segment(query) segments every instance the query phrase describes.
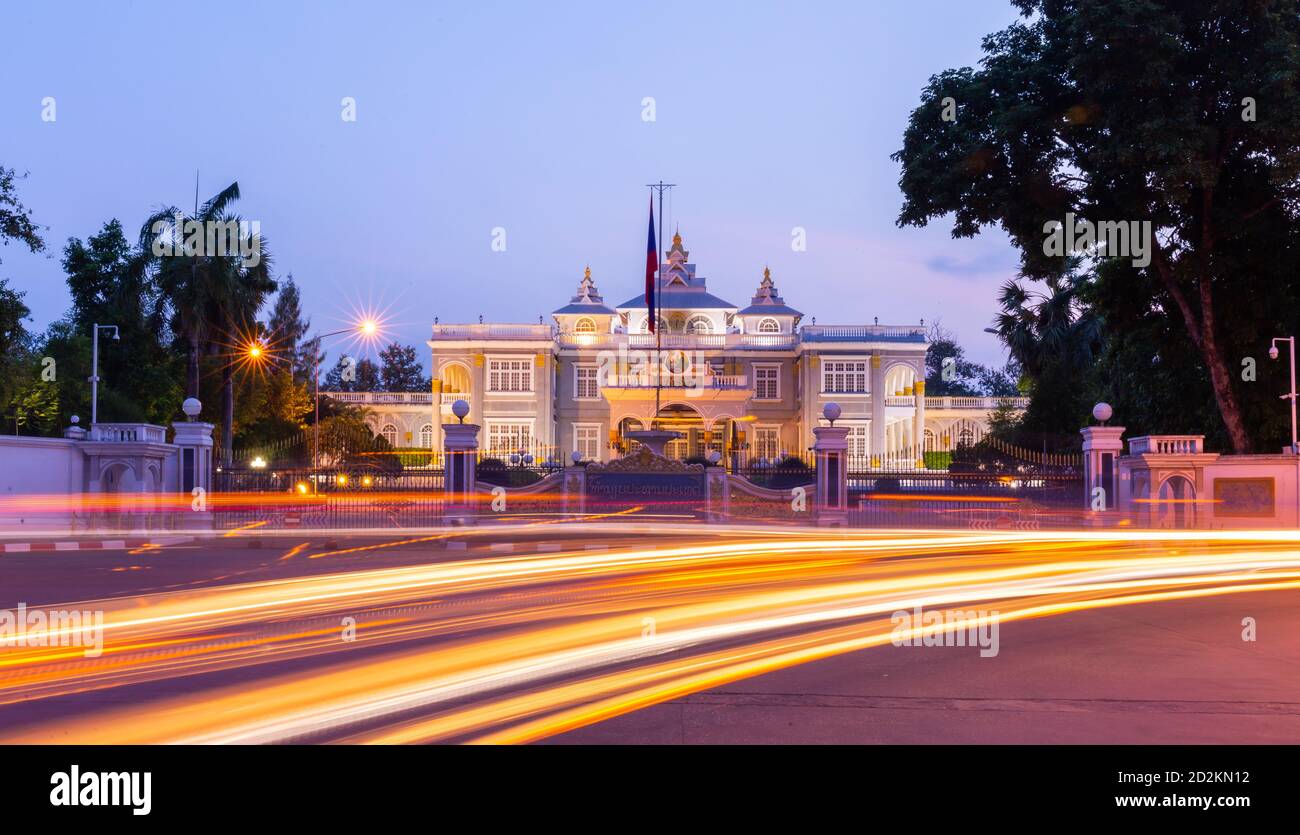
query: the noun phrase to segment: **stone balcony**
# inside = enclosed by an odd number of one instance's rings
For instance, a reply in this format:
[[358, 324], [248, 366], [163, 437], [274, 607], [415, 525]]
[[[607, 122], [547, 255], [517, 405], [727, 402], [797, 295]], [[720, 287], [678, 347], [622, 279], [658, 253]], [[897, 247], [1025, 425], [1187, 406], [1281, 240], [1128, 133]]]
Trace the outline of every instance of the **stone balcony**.
[[652, 350], [658, 347], [664, 350], [792, 350], [798, 343], [798, 336], [794, 334], [667, 334], [590, 334], [560, 333], [557, 338], [560, 347], [612, 349], [624, 346], [632, 350]]
[[1199, 455], [1204, 453], [1203, 445], [1204, 435], [1149, 435], [1136, 437], [1129, 439], [1129, 454], [1134, 455], [1145, 454], [1168, 455]]
[[543, 324], [492, 323], [433, 324], [431, 336], [433, 340], [471, 341], [478, 340], [552, 340], [556, 332], [552, 325]]
[[98, 423], [91, 426], [85, 439], [92, 442], [109, 443], [152, 443], [161, 444], [166, 443], [166, 427], [142, 423]]
[[663, 388], [682, 389], [737, 390], [745, 390], [749, 388], [747, 375], [713, 375], [667, 374], [657, 381], [655, 373], [647, 373], [619, 375], [612, 380], [601, 380], [601, 389], [655, 389], [657, 382], [661, 382]]
[[875, 325], [804, 325], [799, 331], [801, 339], [806, 342], [900, 342], [925, 343], [927, 338], [925, 326]]
[[1030, 398], [1026, 397], [948, 396], [925, 396], [925, 405], [927, 410], [967, 410], [992, 411], [1004, 405], [1020, 410], [1027, 408]]
[[357, 405], [373, 406], [384, 405], [414, 405], [431, 406], [434, 402], [434, 395], [430, 392], [350, 392], [322, 391], [321, 396], [330, 398], [339, 402]]

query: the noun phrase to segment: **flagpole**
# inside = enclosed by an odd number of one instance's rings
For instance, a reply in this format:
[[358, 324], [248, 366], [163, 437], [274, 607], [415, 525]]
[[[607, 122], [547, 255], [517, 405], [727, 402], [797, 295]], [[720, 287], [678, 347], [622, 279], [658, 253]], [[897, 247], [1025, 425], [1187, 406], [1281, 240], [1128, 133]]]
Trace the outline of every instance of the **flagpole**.
[[[650, 429], [656, 428], [660, 409], [663, 363], [661, 344], [662, 340], [662, 331], [657, 310], [648, 310], [649, 320], [653, 322], [656, 338], [656, 399], [654, 415]], [[658, 191], [659, 207], [658, 229], [656, 246], [661, 248], [663, 239], [663, 198], [665, 190], [673, 188], [676, 184], [666, 184], [661, 180], [656, 184], [647, 184], [647, 187]], [[663, 263], [656, 252], [656, 261], [658, 265], [656, 272], [655, 286], [656, 290], [655, 297], [656, 304], [661, 306], [662, 280], [662, 269]]]

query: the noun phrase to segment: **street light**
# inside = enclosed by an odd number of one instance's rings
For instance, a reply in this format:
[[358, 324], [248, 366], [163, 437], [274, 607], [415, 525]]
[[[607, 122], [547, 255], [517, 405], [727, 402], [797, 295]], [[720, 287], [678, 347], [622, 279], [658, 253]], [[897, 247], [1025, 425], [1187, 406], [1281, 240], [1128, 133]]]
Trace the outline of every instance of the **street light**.
[[[313, 352], [314, 380], [314, 412], [312, 466], [312, 482], [313, 494], [317, 493], [319, 460], [319, 371], [320, 353], [319, 346]], [[374, 337], [380, 330], [379, 324], [373, 319], [367, 319], [351, 327], [323, 334], [316, 337], [312, 341], [319, 342], [327, 338], [344, 334], [358, 334], [364, 337]]]
[[117, 325], [102, 325], [95, 323], [93, 327], [92, 352], [92, 375], [89, 379], [92, 385], [92, 417], [91, 426], [93, 430], [97, 422], [97, 386], [99, 381], [98, 370], [98, 338], [101, 330], [105, 331], [112, 330], [114, 341], [121, 341]]
[[1269, 358], [1276, 361], [1279, 357], [1278, 342], [1289, 342], [1290, 376], [1290, 390], [1288, 394], [1281, 395], [1279, 399], [1289, 399], [1291, 403], [1291, 439], [1290, 452], [1294, 455], [1300, 452], [1300, 446], [1297, 442], [1297, 402], [1296, 379], [1295, 336], [1273, 338], [1269, 353]]

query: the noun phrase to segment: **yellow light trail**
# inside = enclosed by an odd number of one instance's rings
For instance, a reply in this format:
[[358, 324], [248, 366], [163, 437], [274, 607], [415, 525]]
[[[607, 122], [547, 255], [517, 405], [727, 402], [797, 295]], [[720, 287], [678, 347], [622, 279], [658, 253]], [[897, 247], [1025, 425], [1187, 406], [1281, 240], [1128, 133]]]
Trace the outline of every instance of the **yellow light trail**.
[[[1003, 622], [1111, 607], [1300, 588], [1300, 539], [1294, 531], [1186, 532], [1115, 530], [1034, 533], [942, 531], [850, 531], [835, 535], [816, 529], [605, 522], [561, 528], [567, 532], [653, 529], [659, 541], [620, 550], [476, 558], [395, 568], [365, 569], [77, 603], [74, 608], [104, 610], [104, 655], [79, 659], [65, 646], [39, 647], [0, 637], [0, 703], [14, 702], [220, 671], [245, 672], [244, 681], [181, 696], [162, 696], [0, 734], [0, 742], [121, 743], [265, 743], [291, 740], [527, 742], [741, 678], [890, 642], [895, 610], [976, 607]], [[278, 673], [274, 662], [315, 658], [313, 667]], [[55, 644], [71, 630], [53, 629], [25, 636]], [[340, 637], [344, 617], [357, 623], [354, 643]], [[516, 532], [537, 532], [534, 524], [510, 526]], [[419, 547], [419, 536], [395, 541]]]

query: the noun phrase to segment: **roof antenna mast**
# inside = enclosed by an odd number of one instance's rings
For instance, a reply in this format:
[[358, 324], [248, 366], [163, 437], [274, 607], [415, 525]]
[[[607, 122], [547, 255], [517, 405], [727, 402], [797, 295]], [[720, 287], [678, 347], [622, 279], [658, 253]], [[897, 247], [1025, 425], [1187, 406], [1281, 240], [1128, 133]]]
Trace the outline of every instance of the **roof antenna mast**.
[[[651, 424], [651, 429], [656, 428], [659, 416], [662, 382], [663, 364], [661, 346], [662, 329], [657, 319], [655, 323], [656, 343], [656, 405], [654, 418]], [[666, 184], [661, 180], [655, 184], [647, 184], [648, 188], [658, 193], [659, 211], [657, 241], [657, 246], [662, 247], [664, 215], [663, 211], [664, 191], [674, 188], [676, 184]], [[661, 300], [662, 288], [662, 273], [663, 261], [659, 260], [659, 270], [656, 274], [656, 301]], [[656, 311], [648, 310], [648, 316], [656, 316]]]

